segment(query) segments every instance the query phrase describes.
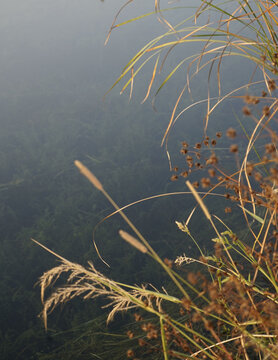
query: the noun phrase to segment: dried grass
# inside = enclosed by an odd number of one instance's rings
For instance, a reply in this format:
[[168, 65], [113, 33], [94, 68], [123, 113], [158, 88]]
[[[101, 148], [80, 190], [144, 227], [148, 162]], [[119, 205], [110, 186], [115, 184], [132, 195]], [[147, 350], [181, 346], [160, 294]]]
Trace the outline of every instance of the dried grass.
[[[142, 323], [139, 345], [143, 351], [160, 351], [165, 360], [170, 359], [278, 359], [278, 223], [277, 219], [278, 197], [277, 191], [278, 175], [277, 133], [272, 125], [277, 116], [278, 102], [275, 92], [276, 84], [274, 79], [278, 72], [277, 37], [276, 30], [278, 23], [278, 3], [273, 1], [245, 1], [231, 2], [230, 11], [226, 11], [220, 3], [203, 1], [196, 14], [195, 21], [199, 21], [208, 10], [214, 10], [220, 15], [218, 24], [183, 28], [184, 22], [176, 27], [170, 24], [162, 14], [159, 0], [155, 0], [155, 12], [168, 31], [163, 35], [150, 42], [130, 61], [113, 87], [131, 73], [131, 78], [124, 84], [123, 91], [130, 83], [132, 91], [137, 73], [135, 68], [145, 55], [149, 56], [143, 65], [153, 56], [157, 56], [145, 99], [149, 96], [158, 73], [157, 69], [162, 58], [162, 67], [174, 46], [181, 46], [194, 34], [192, 41], [203, 39], [204, 47], [200, 54], [190, 60], [186, 85], [179, 94], [168, 126], [163, 138], [169, 160], [173, 182], [188, 176], [198, 168], [209, 173], [199, 181], [208, 191], [204, 193], [198, 191], [199, 182], [185, 182], [198, 203], [185, 222], [176, 221], [179, 229], [195, 243], [199, 250], [201, 257], [178, 256], [176, 260], [162, 259], [122, 211], [133, 204], [119, 208], [96, 177], [79, 161], [74, 162], [80, 171], [98, 190], [102, 192], [115, 208], [114, 214], [119, 213], [137, 236], [135, 237], [120, 229], [120, 236], [137, 250], [152, 257], [168, 275], [175, 288], [175, 295], [153, 288], [118, 283], [108, 278], [96, 270], [91, 262], [87, 268], [69, 261], [36, 242], [59, 259], [61, 264], [45, 273], [40, 279], [44, 323], [47, 328], [47, 316], [60, 304], [80, 296], [87, 300], [101, 296], [107, 299], [110, 310], [106, 321], [112, 321], [116, 313], [136, 309], [135, 320]], [[246, 57], [262, 72], [263, 80], [246, 84], [222, 97], [219, 81], [219, 98], [213, 99], [208, 96], [204, 135], [201, 141], [191, 147], [187, 142], [183, 142], [181, 150], [186, 166], [179, 174], [176, 167], [172, 167], [170, 155], [167, 149], [167, 141], [171, 128], [187, 109], [202, 102], [191, 105], [176, 114], [178, 105], [186, 89], [190, 90], [190, 69], [195, 65], [194, 77], [202, 68], [218, 63], [218, 76], [222, 60], [231, 53]], [[243, 114], [255, 122], [252, 131], [248, 133], [239, 119], [242, 130], [249, 141], [244, 151], [235, 143], [237, 132], [232, 127], [227, 130], [226, 136], [233, 141], [230, 150], [239, 166], [237, 171], [229, 175], [222, 169], [215, 149], [223, 131], [217, 131], [214, 138], [210, 139], [207, 134], [210, 116], [221, 103], [244, 89], [264, 83], [266, 87], [261, 96], [238, 96], [244, 100]], [[225, 200], [239, 205], [246, 222], [245, 241], [234, 233], [219, 216], [212, 215], [203, 201], [209, 195], [219, 196], [221, 187], [225, 192]], [[215, 252], [205, 256], [190, 230], [190, 221], [198, 206], [201, 209], [218, 236], [213, 240]], [[62, 274], [68, 274], [65, 285], [53, 289], [48, 297], [48, 289], [56, 284]], [[167, 77], [157, 91], [156, 96], [173, 75], [185, 63], [185, 59]], [[237, 24], [249, 29], [249, 38], [235, 31]], [[257, 140], [266, 139], [264, 153], [256, 149]], [[132, 0], [124, 5], [116, 16], [111, 29], [123, 25], [115, 23], [119, 14]], [[175, 265], [189, 267], [182, 277]], [[211, 149], [209, 157], [201, 158], [202, 148]], [[149, 313], [156, 320], [144, 322], [143, 313]], [[232, 205], [223, 209], [224, 216], [230, 216]], [[130, 349], [127, 355], [134, 359], [137, 351]], [[251, 153], [257, 155], [257, 161], [250, 161]], [[215, 55], [212, 60], [205, 61], [206, 56]], [[164, 49], [168, 49], [165, 56], [160, 58]], [[128, 334], [130, 340], [134, 338], [134, 332]], [[175, 41], [169, 41], [169, 36], [175, 36]], [[190, 271], [198, 266], [202, 271]], [[155, 198], [151, 197], [137, 202]]]

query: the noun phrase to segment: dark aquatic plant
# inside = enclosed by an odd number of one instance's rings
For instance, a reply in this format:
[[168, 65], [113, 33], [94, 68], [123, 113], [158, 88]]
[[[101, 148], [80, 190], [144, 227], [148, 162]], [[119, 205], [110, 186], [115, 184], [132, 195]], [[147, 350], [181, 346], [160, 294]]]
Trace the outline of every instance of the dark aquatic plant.
[[[130, 85], [132, 90], [135, 78], [146, 62], [156, 57], [154, 68], [145, 99], [149, 96], [161, 59], [163, 65], [173, 48], [189, 42], [200, 42], [204, 44], [201, 53], [192, 56], [188, 68], [187, 82], [179, 95], [162, 142], [166, 144], [170, 130], [186, 108], [176, 115], [177, 107], [186, 87], [190, 89], [190, 72], [195, 64], [194, 75], [207, 66], [211, 68], [218, 62], [218, 75], [224, 57], [233, 55], [245, 57], [257, 66], [263, 80], [243, 85], [240, 90], [265, 83], [265, 90], [258, 96], [247, 94], [238, 96], [245, 102], [242, 111], [244, 116], [251, 119], [252, 127], [248, 128], [238, 119], [242, 132], [246, 138], [246, 144], [236, 143], [237, 131], [230, 126], [226, 131], [227, 140], [232, 142], [228, 148], [230, 162], [234, 158], [238, 169], [231, 173], [221, 168], [221, 160], [217, 155], [216, 146], [223, 134], [218, 130], [212, 140], [207, 134], [209, 118], [220, 103], [236, 94], [239, 88], [221, 97], [221, 83], [218, 81], [219, 96], [213, 105], [209, 96], [206, 100], [207, 111], [202, 140], [192, 146], [184, 141], [180, 151], [185, 161], [185, 169], [171, 168], [174, 173], [170, 180], [186, 178], [199, 169], [207, 174], [195, 182], [186, 181], [190, 193], [196, 200], [197, 204], [185, 221], [176, 221], [178, 228], [196, 244], [200, 254], [200, 258], [181, 253], [175, 260], [162, 259], [122, 210], [129, 207], [119, 208], [98, 179], [79, 161], [74, 162], [80, 171], [110, 202], [123, 218], [134, 234], [134, 236], [120, 229], [120, 236], [132, 246], [158, 263], [170, 280], [161, 291], [151, 286], [141, 286], [125, 284], [112, 280], [98, 271], [91, 262], [87, 268], [69, 261], [46, 248], [60, 260], [61, 264], [45, 273], [40, 280], [44, 322], [47, 327], [47, 315], [59, 304], [78, 296], [88, 299], [101, 296], [107, 298], [110, 309], [108, 321], [112, 320], [116, 312], [133, 311], [136, 323], [141, 324], [141, 331], [134, 325], [126, 335], [135, 346], [127, 351], [127, 357], [134, 359], [151, 353], [152, 358], [177, 359], [278, 359], [278, 244], [277, 211], [278, 203], [277, 136], [275, 125], [278, 110], [275, 78], [277, 71], [277, 44], [278, 4], [274, 1], [231, 1], [224, 5], [215, 1], [202, 1], [193, 18], [196, 23], [193, 27], [184, 28], [185, 20], [175, 27], [166, 20], [165, 14], [170, 9], [160, 10], [160, 2], [155, 0], [155, 11], [160, 21], [168, 27], [167, 32], [150, 42], [135, 55], [126, 66], [113, 87], [131, 73], [123, 87], [123, 91]], [[211, 240], [214, 245], [214, 253], [206, 254], [191, 233], [190, 222], [196, 211], [200, 207], [215, 235]], [[237, 233], [219, 216], [212, 213], [205, 202], [209, 194], [232, 202], [230, 207], [223, 203], [224, 217], [231, 213], [233, 204], [238, 204], [246, 225], [236, 229]], [[49, 297], [45, 297], [46, 289], [55, 282], [63, 274], [68, 274], [65, 286], [56, 288]], [[155, 97], [178, 69], [182, 67], [188, 59], [184, 59], [167, 76], [156, 91]], [[209, 12], [213, 12], [213, 20], [203, 25], [196, 25]], [[197, 191], [199, 185], [208, 190], [204, 193]], [[210, 155], [203, 156], [203, 148]], [[179, 271], [187, 266], [187, 273]], [[113, 23], [112, 29], [128, 22], [117, 25]], [[151, 317], [145, 320], [146, 313]], [[129, 21], [139, 20], [142, 16]]]

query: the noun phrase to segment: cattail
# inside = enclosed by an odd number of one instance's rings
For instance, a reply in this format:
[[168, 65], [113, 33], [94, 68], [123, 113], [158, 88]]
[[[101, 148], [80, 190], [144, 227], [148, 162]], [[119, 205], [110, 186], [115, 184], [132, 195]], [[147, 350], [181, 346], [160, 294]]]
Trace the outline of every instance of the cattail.
[[143, 253], [147, 253], [148, 252], [147, 248], [134, 237], [132, 236], [128, 233], [122, 230], [120, 230], [119, 233], [120, 236], [131, 245]]
[[76, 167], [80, 170], [81, 174], [85, 176], [98, 190], [103, 191], [103, 187], [99, 180], [94, 176], [90, 170], [79, 161], [77, 160], [75, 160], [74, 163]]

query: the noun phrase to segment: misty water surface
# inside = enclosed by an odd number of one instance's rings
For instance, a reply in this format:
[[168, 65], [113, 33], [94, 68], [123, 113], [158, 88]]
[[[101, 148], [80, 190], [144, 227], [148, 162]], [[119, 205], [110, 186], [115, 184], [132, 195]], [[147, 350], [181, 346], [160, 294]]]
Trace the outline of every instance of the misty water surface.
[[[62, 312], [56, 311], [50, 321], [50, 332], [45, 335], [42, 322], [36, 317], [41, 310], [39, 289], [33, 287], [40, 275], [56, 263], [55, 259], [30, 241], [31, 236], [72, 260], [82, 262], [93, 259], [101, 270], [126, 281], [134, 282], [160, 280], [160, 276], [143, 257], [121, 241], [117, 235], [120, 227], [126, 228], [119, 218], [110, 219], [97, 229], [96, 238], [102, 255], [112, 266], [108, 270], [98, 258], [92, 243], [93, 227], [113, 210], [74, 168], [73, 161], [78, 158], [91, 168], [117, 202], [122, 205], [162, 192], [185, 191], [184, 181], [172, 182], [165, 150], [159, 146], [181, 84], [185, 77], [176, 77], [157, 99], [155, 112], [149, 100], [141, 106], [153, 68], [148, 66], [136, 82], [132, 99], [126, 94], [120, 96], [120, 86], [116, 87], [103, 102], [103, 96], [119, 75], [124, 65], [144, 44], [165, 29], [154, 15], [114, 30], [108, 43], [104, 48], [104, 43], [114, 16], [124, 1], [70, 0], [11, 0], [0, 4], [0, 128], [0, 214], [1, 244], [0, 347], [1, 359], [52, 359], [52, 354], [67, 341], [57, 335], [99, 316], [99, 305], [79, 303], [66, 307]], [[144, 203], [126, 211], [163, 256], [174, 257], [185, 251], [194, 251], [192, 247], [176, 229], [175, 220], [184, 220], [191, 210], [193, 202], [187, 195]], [[169, 145], [175, 165], [183, 166], [183, 158], [179, 155], [180, 142], [184, 140], [194, 143], [200, 140], [204, 109], [195, 107], [178, 124], [170, 138]], [[140, 0], [130, 4], [120, 16], [119, 22], [153, 10], [153, 2]], [[207, 73], [196, 82], [195, 98], [206, 96]], [[177, 51], [165, 65], [164, 74], [183, 55], [183, 51]], [[177, 21], [184, 17], [184, 11], [168, 14], [171, 21]], [[225, 79], [228, 88], [233, 85], [234, 80], [229, 71]], [[69, 359], [72, 348], [57, 357]], [[222, 114], [220, 110], [215, 124], [220, 124]], [[185, 99], [186, 105], [193, 101], [189, 97]], [[193, 51], [188, 44], [186, 52]], [[191, 16], [192, 8], [185, 11]], [[110, 357], [104, 352], [102, 359]], [[102, 349], [98, 338], [98, 350]], [[201, 242], [208, 241], [203, 235]], [[80, 358], [90, 358], [87, 354]], [[105, 324], [102, 317], [100, 323]]]

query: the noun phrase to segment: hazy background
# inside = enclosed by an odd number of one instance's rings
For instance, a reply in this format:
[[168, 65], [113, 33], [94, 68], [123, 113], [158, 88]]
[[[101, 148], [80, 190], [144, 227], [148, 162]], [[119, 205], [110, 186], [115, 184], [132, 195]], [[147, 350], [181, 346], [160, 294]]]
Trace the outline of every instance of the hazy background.
[[[128, 94], [120, 96], [120, 86], [115, 87], [103, 102], [103, 96], [119, 75], [124, 65], [144, 44], [167, 29], [153, 15], [114, 30], [108, 43], [104, 46], [105, 39], [116, 12], [124, 2], [119, 0], [11, 0], [0, 3], [0, 233], [0, 359], [89, 359], [97, 357], [111, 359], [111, 354], [104, 343], [105, 317], [98, 307], [103, 304], [97, 301], [89, 304], [78, 301], [51, 315], [48, 335], [44, 332], [42, 322], [36, 317], [41, 310], [39, 289], [33, 286], [40, 275], [58, 262], [31, 242], [31, 236], [72, 260], [86, 264], [87, 260], [93, 260], [100, 270], [115, 278], [131, 282], [153, 281], [162, 282], [163, 278], [157, 269], [143, 257], [119, 239], [118, 230], [126, 227], [119, 218], [111, 218], [97, 229], [96, 239], [103, 257], [111, 264], [108, 270], [96, 256], [92, 242], [92, 233], [95, 225], [114, 210], [80, 175], [73, 165], [74, 159], [79, 159], [92, 169], [113, 197], [122, 205], [151, 195], [178, 190], [185, 191], [184, 180], [172, 182], [165, 150], [159, 146], [180, 88], [186, 76], [185, 70], [173, 79], [159, 97], [154, 111], [149, 100], [141, 106], [153, 68], [149, 65], [135, 84], [133, 98], [129, 101]], [[194, 205], [190, 196], [180, 196], [145, 203], [126, 211], [163, 257], [174, 258], [184, 252], [194, 252], [193, 247], [176, 229], [175, 220], [184, 221]], [[201, 140], [204, 108], [199, 107], [186, 113], [173, 132], [169, 143], [174, 165], [184, 166], [184, 159], [179, 153], [181, 141], [186, 140], [192, 145]], [[128, 5], [119, 18], [118, 23], [155, 9], [151, 0], [138, 0]], [[222, 108], [214, 120], [211, 132], [213, 137], [225, 118], [224, 130], [231, 125], [228, 120], [234, 121], [232, 114]], [[196, 46], [188, 46], [172, 54], [163, 71], [164, 75], [181, 58], [196, 50]], [[207, 73], [193, 83], [193, 98], [197, 100], [206, 96]], [[209, 231], [198, 218], [191, 223], [196, 225], [201, 243], [208, 247]], [[175, 23], [193, 12], [192, 8], [167, 13], [168, 18]], [[233, 66], [238, 66], [231, 61], [223, 81], [227, 89], [234, 87]], [[190, 104], [193, 100], [187, 95], [183, 104]], [[119, 331], [120, 326], [114, 325], [113, 331]]]

